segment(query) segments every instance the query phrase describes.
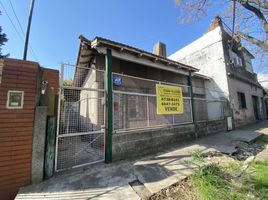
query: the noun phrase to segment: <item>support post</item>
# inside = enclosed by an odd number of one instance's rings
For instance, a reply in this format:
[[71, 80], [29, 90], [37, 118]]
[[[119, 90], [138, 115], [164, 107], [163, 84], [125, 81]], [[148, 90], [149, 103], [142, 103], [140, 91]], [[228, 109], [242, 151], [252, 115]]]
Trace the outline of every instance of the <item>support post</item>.
[[191, 111], [193, 123], [195, 127], [195, 136], [197, 140], [198, 136], [196, 132], [196, 118], [195, 111], [194, 96], [193, 90], [192, 79], [192, 72], [190, 71], [189, 70], [188, 83], [190, 92], [191, 106], [192, 107]]
[[106, 99], [106, 126], [105, 131], [106, 129], [105, 136], [105, 162], [108, 163], [112, 162], [112, 142], [113, 122], [113, 101], [112, 88], [113, 84], [112, 79], [112, 53], [111, 49], [107, 49], [106, 58], [106, 62], [105, 79]]
[[31, 171], [32, 177], [31, 175], [32, 180], [31, 180], [33, 184], [42, 182], [43, 180], [44, 171], [45, 153], [46, 134], [47, 116], [47, 106], [37, 106], [35, 109], [34, 126], [32, 144], [32, 160]]

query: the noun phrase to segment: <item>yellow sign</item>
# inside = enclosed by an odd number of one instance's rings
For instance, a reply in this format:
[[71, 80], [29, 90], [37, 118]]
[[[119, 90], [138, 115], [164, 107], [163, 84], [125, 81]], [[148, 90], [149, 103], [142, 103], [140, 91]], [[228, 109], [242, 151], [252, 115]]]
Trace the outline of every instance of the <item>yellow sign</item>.
[[173, 86], [162, 85], [156, 84], [157, 105], [157, 114], [182, 114], [183, 112], [183, 103], [182, 88]]

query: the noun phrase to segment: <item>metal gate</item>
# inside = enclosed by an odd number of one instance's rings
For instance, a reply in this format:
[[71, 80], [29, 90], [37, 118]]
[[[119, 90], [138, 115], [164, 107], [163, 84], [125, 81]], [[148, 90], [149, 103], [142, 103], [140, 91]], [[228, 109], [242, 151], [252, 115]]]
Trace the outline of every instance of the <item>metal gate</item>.
[[91, 68], [69, 65], [62, 65], [61, 73], [60, 89], [58, 107], [58, 113], [56, 151], [56, 158], [55, 167], [56, 171], [81, 166], [88, 164], [99, 162], [104, 160], [104, 146], [105, 102], [104, 77], [104, 71]]

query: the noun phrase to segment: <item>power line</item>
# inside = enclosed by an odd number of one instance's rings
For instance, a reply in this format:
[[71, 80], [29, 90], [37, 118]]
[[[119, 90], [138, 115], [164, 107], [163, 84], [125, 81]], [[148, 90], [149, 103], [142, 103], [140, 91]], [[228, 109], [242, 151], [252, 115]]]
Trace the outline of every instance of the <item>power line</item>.
[[2, 2], [0, 0], [0, 3], [7, 16], [11, 23], [13, 27], [21, 39], [23, 40], [23, 38], [16, 27], [12, 20], [8, 14], [7, 11], [4, 6]]
[[21, 32], [25, 35], [24, 31], [20, 22], [16, 14], [15, 10], [11, 1], [12, 0], [9, 0], [10, 5], [12, 9], [13, 13], [15, 16], [20, 28]]
[[[20, 29], [24, 36], [25, 36], [25, 33], [20, 22], [18, 17], [16, 13], [13, 5], [11, 0], [9, 0], [10, 5], [12, 9], [14, 15], [16, 19], [18, 24], [19, 24]], [[38, 59], [35, 52], [34, 51], [30, 43], [29, 44], [30, 50], [35, 59], [38, 61]]]
[[[14, 29], [19, 36], [22, 41], [24, 41], [24, 37], [21, 35], [13, 21], [9, 15], [6, 9], [5, 8], [5, 7], [1, 0], [0, 1], [0, 3], [3, 9], [6, 14], [6, 15], [11, 23]], [[25, 34], [21, 25], [16, 14], [13, 6], [10, 0], [9, 1], [11, 6], [14, 14], [16, 17], [18, 23], [20, 27], [22, 34], [25, 35]], [[38, 59], [35, 53], [30, 45], [29, 44], [31, 52], [31, 53], [35, 60], [38, 61]]]
[[[19, 19], [16, 13], [13, 5], [11, 0], [9, 0], [10, 5], [12, 9], [14, 15], [16, 19], [18, 24], [19, 24], [20, 29], [24, 36], [25, 36], [25, 33], [23, 29]], [[38, 61], [38, 59], [35, 52], [32, 47], [30, 43], [29, 44], [30, 50], [34, 58]]]

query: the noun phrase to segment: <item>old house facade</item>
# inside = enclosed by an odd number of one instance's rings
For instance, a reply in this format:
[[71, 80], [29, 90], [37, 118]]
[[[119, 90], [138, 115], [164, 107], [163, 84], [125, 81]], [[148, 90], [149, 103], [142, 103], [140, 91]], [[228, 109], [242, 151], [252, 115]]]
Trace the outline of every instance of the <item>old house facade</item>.
[[[226, 100], [217, 95], [208, 99], [210, 92], [205, 87], [211, 79], [198, 73], [196, 68], [166, 58], [164, 45], [160, 43], [155, 46], [153, 54], [127, 45], [99, 37], [89, 40], [81, 36], [81, 42], [76, 65], [63, 65], [61, 75], [61, 90], [58, 122], [56, 164], [56, 171], [98, 162], [124, 159], [156, 151], [162, 147], [191, 140], [204, 135], [221, 131], [226, 129]], [[157, 90], [159, 86], [181, 91], [180, 108], [180, 113], [172, 114], [159, 114]]]
[[[251, 61], [254, 57], [248, 50], [241, 45], [241, 41], [236, 37], [232, 38], [230, 33], [219, 17], [216, 17], [212, 22], [208, 32], [201, 37], [190, 44], [169, 56], [169, 58], [180, 62], [194, 66], [201, 70], [198, 72], [214, 79], [205, 86], [212, 91], [216, 91], [222, 98], [226, 98], [229, 102], [232, 110], [233, 122], [236, 127], [242, 126], [266, 118], [266, 114], [263, 96], [264, 96], [263, 89], [259, 83], [256, 75], [253, 70]], [[216, 95], [211, 92], [211, 96]]]

